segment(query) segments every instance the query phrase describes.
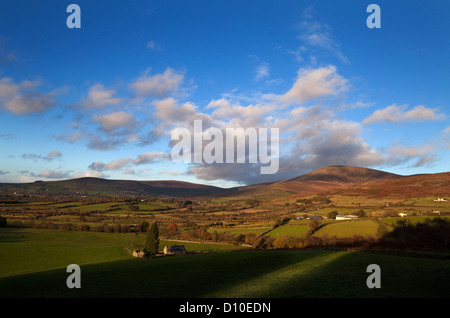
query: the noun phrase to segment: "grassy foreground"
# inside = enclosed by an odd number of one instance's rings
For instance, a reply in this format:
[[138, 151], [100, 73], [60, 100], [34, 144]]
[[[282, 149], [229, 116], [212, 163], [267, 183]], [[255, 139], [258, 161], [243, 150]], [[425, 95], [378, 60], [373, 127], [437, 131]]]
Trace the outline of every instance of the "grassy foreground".
[[[29, 237], [31, 241], [20, 241], [20, 237], [2, 236], [0, 248], [1, 257], [0, 298], [14, 297], [138, 297], [164, 298], [185, 297], [276, 297], [281, 298], [306, 297], [447, 297], [450, 286], [450, 260], [393, 256], [366, 252], [339, 252], [312, 250], [242, 250], [149, 259], [132, 259], [124, 251], [121, 239], [130, 237], [117, 237], [113, 234], [89, 238], [89, 242], [76, 241], [72, 236], [73, 246], [79, 245], [79, 249], [68, 249], [71, 253], [62, 253], [54, 257], [61, 266], [54, 269], [55, 263], [47, 257], [57, 250], [55, 244], [48, 244], [38, 240], [39, 236], [62, 234], [61, 241], [52, 235], [54, 243], [59, 242], [62, 251], [68, 242], [70, 234], [81, 236], [81, 232], [69, 233], [58, 231], [45, 231]], [[66, 287], [66, 266], [72, 263], [81, 265], [81, 289], [70, 289]], [[368, 264], [378, 264], [381, 268], [381, 289], [369, 289], [366, 285]], [[18, 267], [27, 267], [21, 262], [41, 264], [28, 274], [11, 271], [13, 263]], [[21, 242], [41, 249], [31, 256], [19, 248]], [[5, 259], [5, 247], [8, 243], [9, 263]], [[10, 268], [10, 273], [5, 275], [5, 269]]]
[[[70, 264], [76, 264], [81, 265], [112, 262], [127, 259], [132, 259], [131, 252], [137, 246], [143, 246], [145, 239], [144, 235], [108, 233], [67, 231], [57, 230], [2, 228], [0, 232], [0, 278], [32, 272], [61, 268], [65, 268]], [[165, 245], [182, 244], [186, 247], [187, 251], [222, 250], [236, 249], [236, 246], [224, 244], [181, 243], [161, 240], [159, 249], [163, 249]]]

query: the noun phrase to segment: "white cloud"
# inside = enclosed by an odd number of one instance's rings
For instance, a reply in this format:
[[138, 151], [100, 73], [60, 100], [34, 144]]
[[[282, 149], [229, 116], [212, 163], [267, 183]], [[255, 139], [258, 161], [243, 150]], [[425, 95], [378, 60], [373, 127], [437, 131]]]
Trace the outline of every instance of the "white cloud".
[[[141, 154], [134, 160], [132, 158], [126, 157], [115, 160], [109, 161], [111, 162], [105, 163], [100, 161], [96, 161], [89, 165], [88, 169], [93, 171], [97, 171], [101, 172], [106, 171], [114, 171], [121, 170], [133, 164], [136, 165], [149, 164], [154, 162], [157, 160], [167, 158], [166, 154], [159, 152], [149, 152]], [[122, 173], [126, 174], [134, 174], [134, 169], [129, 168]]]
[[281, 96], [280, 101], [290, 104], [300, 104], [310, 100], [331, 95], [334, 95], [347, 89], [347, 80], [339, 75], [336, 71], [336, 66], [328, 66], [315, 69], [300, 69], [296, 80], [292, 87], [288, 92]]
[[88, 168], [91, 170], [100, 171], [115, 170], [119, 170], [131, 163], [133, 161], [131, 158], [125, 157], [127, 158], [119, 158], [121, 159], [111, 161], [107, 163], [106, 164], [101, 162], [97, 161], [91, 164]]
[[112, 138], [108, 137], [105, 139], [98, 137], [100, 136], [90, 135], [88, 141], [89, 139], [87, 146], [89, 149], [105, 151], [107, 150], [116, 149], [117, 147], [125, 142], [125, 138]]
[[428, 108], [423, 105], [419, 105], [410, 110], [407, 110], [408, 106], [406, 105], [398, 105], [394, 104], [382, 109], [376, 110], [374, 113], [363, 121], [363, 124], [369, 124], [377, 122], [386, 122], [384, 123], [392, 122], [415, 121], [415, 122], [422, 121], [431, 121], [445, 118], [445, 114], [439, 114], [436, 109], [432, 109]]
[[396, 165], [405, 164], [414, 161], [410, 166], [415, 167], [427, 166], [437, 161], [435, 153], [432, 144], [421, 145], [412, 147], [407, 147], [397, 144], [390, 147], [387, 151], [387, 156], [386, 163], [390, 165]]
[[264, 63], [266, 62], [263, 63], [256, 67], [255, 72], [255, 80], [257, 80], [257, 81], [265, 78], [269, 76], [270, 74], [270, 69], [268, 63]]
[[341, 51], [340, 46], [333, 36], [331, 28], [327, 24], [314, 20], [312, 7], [308, 7], [302, 14], [302, 21], [299, 26], [299, 32], [298, 39], [302, 41], [303, 44], [299, 51], [290, 52], [291, 54], [297, 52], [296, 54], [298, 61], [301, 57], [300, 52], [305, 53], [314, 49], [320, 49], [337, 57], [342, 62], [348, 64], [349, 62], [346, 56]]
[[57, 158], [63, 157], [62, 156], [61, 152], [57, 150], [54, 150], [50, 152], [45, 156], [40, 155], [36, 154], [23, 154], [22, 157], [24, 159], [38, 159], [42, 160], [51, 161]]
[[42, 93], [37, 88], [42, 85], [42, 81], [30, 81], [26, 80], [17, 84], [10, 78], [5, 77], [0, 79], [0, 105], [12, 113], [20, 115], [45, 111], [55, 106], [56, 102], [54, 100], [55, 92]]
[[116, 130], [123, 129], [127, 130], [131, 130], [135, 128], [137, 124], [137, 120], [130, 114], [123, 112], [117, 112], [104, 115], [95, 115], [92, 120], [92, 121], [100, 124], [101, 129], [105, 132], [109, 133]]
[[56, 158], [62, 157], [62, 156], [61, 152], [57, 150], [54, 150], [50, 152], [49, 153], [46, 157], [47, 158], [50, 160], [52, 160]]
[[120, 103], [124, 99], [112, 97], [117, 93], [111, 89], [107, 89], [101, 84], [96, 84], [90, 88], [87, 99], [83, 104], [85, 108], [95, 108], [104, 106], [113, 105]]
[[186, 173], [182, 171], [177, 171], [171, 170], [163, 169], [157, 174], [162, 175], [179, 176], [184, 176]]
[[167, 155], [163, 153], [159, 152], [148, 152], [140, 155], [134, 160], [134, 164], [138, 165], [152, 163], [157, 160], [160, 159], [167, 158]]
[[67, 179], [72, 178], [72, 171], [61, 171], [49, 170], [47, 169], [36, 175], [32, 174], [32, 175], [36, 177], [40, 177], [50, 179]]
[[187, 102], [182, 104], [178, 104], [175, 99], [171, 98], [167, 98], [165, 99], [153, 102], [153, 104], [156, 108], [156, 116], [163, 120], [168, 120], [173, 122], [182, 121], [196, 114], [196, 107], [193, 103]]
[[232, 103], [230, 100], [223, 98], [210, 101], [206, 108], [214, 110], [210, 117], [220, 126], [232, 128], [237, 127], [258, 127], [267, 125], [267, 121], [270, 113], [274, 111], [274, 106], [263, 104], [255, 105], [251, 104], [246, 106]]
[[136, 173], [134, 169], [128, 169], [123, 172], [122, 173], [122, 174], [131, 175], [135, 175]]
[[171, 68], [167, 68], [164, 73], [161, 73], [150, 76], [148, 70], [134, 82], [130, 84], [130, 88], [135, 92], [138, 97], [166, 97], [171, 94], [177, 91], [184, 79], [184, 74], [177, 72]]

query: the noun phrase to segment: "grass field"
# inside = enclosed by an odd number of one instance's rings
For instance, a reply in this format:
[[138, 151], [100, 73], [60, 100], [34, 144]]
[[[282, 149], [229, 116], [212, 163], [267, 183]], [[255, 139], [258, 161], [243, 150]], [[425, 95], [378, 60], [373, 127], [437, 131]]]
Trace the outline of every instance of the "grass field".
[[[447, 297], [450, 286], [450, 258], [407, 257], [368, 252], [341, 252], [325, 250], [255, 250], [227, 244], [170, 241], [160, 240], [160, 250], [166, 245], [181, 244], [189, 251], [207, 251], [211, 252], [169, 257], [159, 257], [151, 259], [137, 259], [132, 257], [130, 252], [134, 249], [143, 247], [145, 236], [126, 233], [83, 232], [26, 228], [0, 228], [0, 298], [37, 297], [79, 297], [98, 298], [119, 297], [182, 298], [186, 297], [233, 298], [321, 298], [325, 297], [342, 298], [378, 297], [390, 298], [405, 297], [411, 298]], [[345, 237], [356, 235], [375, 236], [380, 222], [372, 220], [359, 220], [347, 221], [319, 220], [323, 227], [315, 232], [314, 236]], [[288, 235], [303, 237], [308, 228], [309, 220], [292, 220], [266, 234], [273, 237]], [[69, 264], [81, 265], [82, 277], [82, 289], [68, 289], [65, 283], [68, 276], [66, 269]], [[382, 289], [369, 289], [366, 285], [367, 274], [366, 269], [369, 264], [378, 264], [382, 271]], [[263, 228], [233, 228], [235, 235], [252, 231], [261, 232]], [[398, 218], [387, 218], [380, 221], [395, 225]], [[407, 217], [413, 222], [423, 221], [426, 217]]]
[[[69, 289], [64, 285], [68, 276], [64, 268], [0, 278], [0, 297], [121, 297], [180, 298], [211, 297], [250, 298], [339, 297], [441, 297], [448, 294], [450, 286], [450, 260], [405, 257], [359, 252], [337, 252], [308, 250], [292, 251], [274, 250], [270, 251], [252, 250], [145, 259], [125, 259], [81, 266], [81, 289]], [[369, 264], [378, 264], [382, 270], [381, 289], [369, 289], [366, 285], [367, 274], [366, 269]]]
[[[0, 277], [64, 267], [73, 263], [80, 265], [109, 262], [133, 258], [130, 253], [137, 246], [143, 246], [146, 237], [129, 234], [66, 231], [54, 230], [22, 229], [1, 228], [0, 233]], [[161, 251], [164, 246], [173, 244], [184, 245], [187, 251], [224, 250], [236, 249], [236, 246], [224, 244], [181, 243], [161, 240], [160, 245]]]
[[[426, 216], [412, 216], [406, 218], [398, 217], [384, 218], [380, 220], [383, 222], [392, 225], [396, 225], [396, 223], [400, 220], [410, 222], [413, 224], [421, 222], [423, 222], [427, 219], [431, 219], [434, 217]], [[450, 219], [450, 217], [441, 217], [444, 218]]]
[[303, 238], [308, 229], [308, 225], [283, 225], [285, 226], [280, 226], [274, 229], [265, 235], [275, 238], [280, 236], [289, 235], [298, 237]]
[[234, 235], [244, 234], [251, 234], [260, 235], [265, 232], [271, 229], [270, 227], [265, 227], [245, 228], [241, 228], [237, 227], [233, 228], [219, 228], [213, 227], [208, 229], [208, 232], [213, 233], [213, 232], [217, 232], [218, 234], [222, 233], [227, 232]]
[[314, 233], [315, 236], [322, 236], [327, 235], [331, 237], [335, 236], [339, 238], [340, 237], [350, 237], [354, 235], [369, 236], [375, 237], [378, 229], [379, 223], [373, 220], [354, 220], [350, 221], [346, 221], [342, 222], [336, 221], [336, 223], [329, 223], [324, 226]]

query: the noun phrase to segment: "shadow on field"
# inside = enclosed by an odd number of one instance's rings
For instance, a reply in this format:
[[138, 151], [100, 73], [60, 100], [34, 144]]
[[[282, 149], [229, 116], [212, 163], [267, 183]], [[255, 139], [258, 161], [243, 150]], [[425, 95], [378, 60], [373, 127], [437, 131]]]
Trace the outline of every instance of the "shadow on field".
[[[450, 286], [450, 260], [435, 260], [427, 258], [404, 257], [366, 252], [328, 252], [288, 266], [282, 267], [253, 279], [249, 279], [241, 284], [233, 286], [231, 290], [220, 290], [213, 296], [222, 297], [294, 298], [356, 298], [360, 297], [367, 298], [377, 297], [404, 298], [447, 297]], [[381, 269], [381, 288], [368, 288], [366, 281], [373, 272], [366, 272], [369, 264], [378, 264]]]
[[[304, 250], [300, 251], [240, 251], [144, 259], [132, 259], [92, 265], [81, 265], [81, 289], [70, 289], [66, 287], [66, 279], [71, 274], [62, 269], [4, 278], [0, 279], [0, 297], [86, 297], [93, 298], [116, 297], [182, 298], [211, 297], [237, 298], [266, 297], [288, 298], [303, 297], [442, 297], [450, 287], [450, 261], [415, 258], [359, 252], [339, 252]], [[366, 280], [370, 273], [366, 273], [366, 269], [369, 264], [378, 264], [381, 268], [381, 289], [369, 289], [366, 285]]]
[[25, 234], [29, 235], [29, 232], [25, 231], [15, 231], [11, 230], [8, 228], [0, 228], [0, 243], [9, 243], [20, 242], [24, 241], [25, 237]]

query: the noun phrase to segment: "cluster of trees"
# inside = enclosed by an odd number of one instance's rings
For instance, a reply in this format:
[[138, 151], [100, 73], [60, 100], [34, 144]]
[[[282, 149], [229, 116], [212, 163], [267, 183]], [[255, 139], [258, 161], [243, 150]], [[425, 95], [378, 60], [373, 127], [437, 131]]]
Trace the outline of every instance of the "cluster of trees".
[[7, 223], [7, 219], [5, 217], [1, 216], [0, 217], [0, 227], [6, 227]]
[[[203, 228], [197, 228], [197, 229], [186, 231], [179, 233], [179, 238], [187, 240], [214, 241], [222, 241], [226, 242], [229, 237], [224, 236], [223, 233], [212, 232], [212, 233], [208, 232], [207, 229]], [[223, 232], [226, 233], [228, 232]]]
[[308, 237], [311, 236], [316, 231], [320, 228], [320, 226], [317, 220], [311, 220], [309, 224], [308, 225], [308, 229], [304, 236]]
[[277, 238], [273, 243], [274, 248], [282, 249], [303, 248], [313, 247], [320, 248], [342, 248], [367, 246], [376, 242], [376, 239], [370, 236], [366, 237], [355, 235], [351, 237], [339, 238], [335, 236], [331, 237], [325, 236], [318, 237], [314, 236], [310, 236], [303, 238], [299, 238], [294, 236], [286, 235]]
[[[35, 221], [25, 222], [16, 221], [9, 224], [11, 225], [9, 226], [26, 228], [49, 229], [54, 229], [76, 231], [90, 231], [95, 232], [118, 233], [145, 233], [150, 229], [150, 225], [146, 220], [135, 226], [124, 224], [113, 224], [101, 223], [93, 225], [88, 224], [84, 223], [77, 224], [71, 223], [66, 223], [42, 222], [33, 222]], [[170, 223], [167, 228], [166, 233], [170, 233], [175, 234], [178, 230], [178, 226], [174, 223]], [[0, 228], [2, 225], [2, 217], [0, 217]], [[4, 223], [6, 227], [6, 217]]]
[[49, 229], [54, 229], [74, 231], [89, 231], [96, 232], [119, 233], [128, 233], [137, 232], [136, 228], [123, 224], [106, 224], [106, 223], [94, 225], [84, 224], [63, 223], [45, 222], [11, 222], [9, 226], [26, 228]]
[[321, 204], [330, 204], [332, 202], [327, 196], [319, 195], [317, 196], [315, 196], [312, 201], [315, 202], [317, 202]]
[[413, 224], [407, 219], [398, 220], [395, 228], [391, 231], [382, 236], [383, 241], [394, 241], [413, 244], [419, 246], [427, 246], [439, 248], [450, 248], [450, 222], [447, 218], [435, 217], [433, 218], [426, 218], [425, 221]]

